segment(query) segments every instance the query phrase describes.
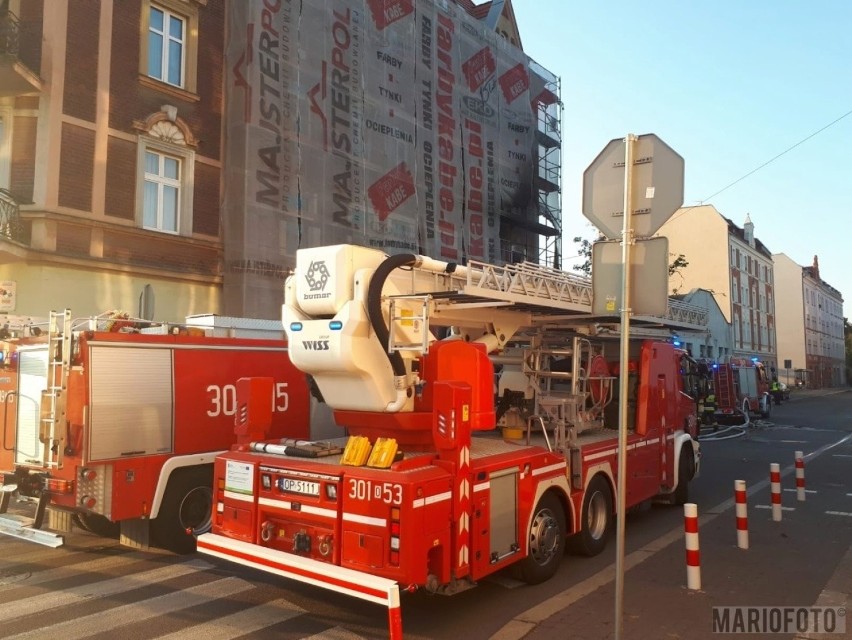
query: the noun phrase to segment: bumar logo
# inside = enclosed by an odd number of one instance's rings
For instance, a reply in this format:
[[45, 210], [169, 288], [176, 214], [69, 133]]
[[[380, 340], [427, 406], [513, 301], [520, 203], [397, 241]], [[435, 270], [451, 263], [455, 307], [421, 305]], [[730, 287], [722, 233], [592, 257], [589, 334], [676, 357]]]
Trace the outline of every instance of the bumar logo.
[[306, 281], [311, 291], [320, 291], [324, 290], [330, 276], [330, 274], [324, 260], [322, 261], [312, 261], [306, 274]]
[[324, 260], [311, 261], [305, 276], [306, 282], [310, 290], [318, 293], [307, 293], [303, 294], [302, 298], [308, 300], [330, 298], [331, 292], [323, 292], [330, 277], [330, 273]]

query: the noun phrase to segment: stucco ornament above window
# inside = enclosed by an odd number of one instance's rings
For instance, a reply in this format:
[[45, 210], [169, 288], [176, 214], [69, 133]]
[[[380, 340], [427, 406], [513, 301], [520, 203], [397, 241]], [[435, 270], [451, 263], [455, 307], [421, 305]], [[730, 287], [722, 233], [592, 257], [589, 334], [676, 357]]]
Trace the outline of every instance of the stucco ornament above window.
[[187, 124], [177, 114], [177, 109], [170, 105], [163, 105], [162, 110], [149, 115], [144, 121], [135, 121], [133, 125], [135, 129], [155, 139], [173, 144], [195, 148], [198, 142]]

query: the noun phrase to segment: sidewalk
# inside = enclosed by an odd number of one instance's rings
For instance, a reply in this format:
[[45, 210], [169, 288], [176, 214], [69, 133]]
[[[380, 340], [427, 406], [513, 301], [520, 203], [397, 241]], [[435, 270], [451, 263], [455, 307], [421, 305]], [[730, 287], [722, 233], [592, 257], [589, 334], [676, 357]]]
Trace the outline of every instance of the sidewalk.
[[[750, 550], [737, 549], [733, 509], [729, 509], [700, 528], [702, 589], [694, 592], [686, 589], [685, 551], [682, 538], [626, 573], [624, 600], [624, 637], [630, 639], [717, 639], [725, 636], [713, 632], [713, 607], [776, 606], [801, 607], [850, 604], [849, 595], [852, 584], [852, 518], [828, 520], [819, 507], [796, 506], [796, 512], [785, 512], [782, 523], [772, 522], [769, 510], [755, 509], [755, 505], [769, 502], [768, 491], [762, 491], [757, 499], [750, 499]], [[601, 640], [613, 638], [614, 583], [610, 582], [572, 605], [538, 624], [524, 640], [551, 640], [559, 636], [579, 640]], [[852, 636], [852, 623], [845, 634], [801, 636], [828, 640]], [[746, 638], [765, 637], [742, 633]]]
[[791, 388], [790, 393], [790, 397], [782, 403], [793, 402], [804, 399], [836, 394], [852, 391], [852, 387], [846, 386], [844, 387], [833, 387], [816, 389], [804, 388]]

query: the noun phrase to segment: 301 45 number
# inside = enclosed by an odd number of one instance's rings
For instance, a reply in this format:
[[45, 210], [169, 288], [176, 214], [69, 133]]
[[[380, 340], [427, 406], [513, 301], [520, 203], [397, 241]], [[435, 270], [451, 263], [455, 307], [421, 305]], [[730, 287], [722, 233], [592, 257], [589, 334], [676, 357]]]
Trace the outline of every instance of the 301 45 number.
[[[210, 404], [206, 413], [210, 417], [217, 417], [221, 415], [231, 416], [235, 415], [237, 406], [236, 397], [236, 386], [231, 384], [223, 385], [210, 384], [206, 390], [209, 395]], [[289, 405], [288, 382], [276, 382], [273, 390], [272, 403], [273, 412], [282, 413], [288, 411]]]

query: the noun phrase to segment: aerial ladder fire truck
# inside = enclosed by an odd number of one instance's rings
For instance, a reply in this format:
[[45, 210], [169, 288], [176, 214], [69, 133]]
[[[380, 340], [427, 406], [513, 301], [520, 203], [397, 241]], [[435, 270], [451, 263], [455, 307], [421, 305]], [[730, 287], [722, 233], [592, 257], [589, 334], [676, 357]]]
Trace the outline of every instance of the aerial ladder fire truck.
[[255, 411], [250, 394], [264, 388], [260, 382], [240, 400], [250, 438], [217, 458], [214, 471], [215, 513], [212, 531], [197, 538], [200, 552], [389, 606], [392, 638], [400, 633], [399, 592], [420, 589], [442, 594], [458, 593], [498, 570], [511, 568], [521, 580], [535, 584], [554, 576], [566, 546], [584, 555], [601, 553], [614, 520], [618, 430], [617, 384], [621, 365], [629, 368], [627, 506], [655, 499], [681, 504], [687, 500], [688, 483], [698, 473], [697, 404], [693, 396], [695, 361], [668, 341], [632, 340], [629, 363], [617, 363], [618, 335], [595, 330], [604, 319], [591, 317], [591, 287], [588, 279], [528, 263], [497, 266], [473, 261], [460, 265], [417, 255], [387, 255], [374, 249], [339, 245], [298, 250], [295, 271], [286, 282], [283, 315], [293, 365], [312, 376], [347, 437], [296, 444], [262, 437], [265, 416]]
[[[118, 535], [127, 546], [146, 547], [152, 542], [181, 553], [195, 550], [195, 535], [208, 530], [212, 515], [212, 469], [215, 456], [236, 442], [233, 423], [236, 410], [236, 382], [247, 375], [262, 375], [274, 380], [266, 400], [271, 412], [270, 430], [278, 437], [305, 438], [309, 436], [311, 401], [305, 376], [290, 363], [281, 322], [202, 315], [178, 324], [137, 321], [117, 313], [76, 321], [68, 311], [51, 312], [45, 326], [28, 326], [17, 332], [6, 331], [0, 342], [0, 375], [3, 485], [0, 494], [0, 533], [49, 546], [61, 546], [72, 524], [101, 535]], [[29, 516], [24, 508], [10, 509], [13, 503], [31, 503]]]

